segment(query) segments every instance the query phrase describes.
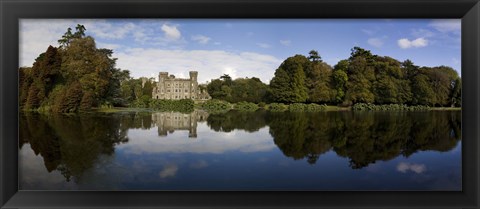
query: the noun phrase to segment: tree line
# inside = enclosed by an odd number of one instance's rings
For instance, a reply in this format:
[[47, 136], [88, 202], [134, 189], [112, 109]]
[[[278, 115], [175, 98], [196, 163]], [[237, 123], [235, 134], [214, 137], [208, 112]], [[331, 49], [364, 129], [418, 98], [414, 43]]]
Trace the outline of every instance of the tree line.
[[[287, 58], [275, 71], [274, 76], [268, 85], [256, 77], [232, 79], [229, 75], [224, 75], [199, 88], [206, 88], [212, 98], [235, 103], [241, 102], [264, 103], [310, 103], [349, 106], [359, 103], [420, 105], [443, 107], [461, 105], [461, 79], [455, 70], [448, 66], [428, 67], [418, 67], [408, 60], [402, 62], [387, 56], [374, 55], [370, 51], [357, 47], [353, 47], [350, 58], [339, 61], [333, 68], [323, 61], [316, 50], [310, 51], [309, 56], [297, 55]], [[87, 111], [93, 108], [118, 106], [125, 107], [153, 107], [158, 106], [152, 98], [152, 92], [155, 81], [150, 79], [132, 78], [129, 71], [116, 68], [116, 58], [112, 58], [113, 53], [111, 49], [97, 48], [93, 37], [85, 35], [86, 27], [78, 24], [73, 33], [71, 27], [58, 41], [59, 47], [50, 46], [36, 58], [32, 67], [23, 67], [19, 69], [19, 109], [69, 113], [70, 112]]]
[[354, 47], [349, 58], [340, 61], [333, 67], [322, 61], [321, 57], [316, 50], [309, 51], [309, 56], [297, 55], [287, 58], [275, 71], [274, 76], [268, 85], [263, 83], [257, 78], [241, 78], [233, 80], [229, 75], [223, 75], [219, 79], [215, 79], [207, 85], [207, 89], [212, 98], [235, 102], [245, 101], [249, 102], [284, 103], [316, 103], [346, 106], [351, 106], [358, 103], [387, 104], [423, 105], [435, 107], [461, 106], [461, 79], [456, 71], [449, 66], [425, 67], [419, 67], [409, 60], [399, 61], [391, 57], [375, 55], [368, 50], [358, 47]]

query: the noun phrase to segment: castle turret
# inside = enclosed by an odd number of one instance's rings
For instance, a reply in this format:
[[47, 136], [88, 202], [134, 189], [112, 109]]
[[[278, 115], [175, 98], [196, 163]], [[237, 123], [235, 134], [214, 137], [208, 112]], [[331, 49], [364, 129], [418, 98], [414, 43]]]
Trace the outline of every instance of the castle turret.
[[168, 72], [160, 72], [159, 75], [159, 82], [163, 82], [164, 80], [168, 78]]
[[191, 81], [197, 82], [198, 72], [196, 71], [189, 71]]

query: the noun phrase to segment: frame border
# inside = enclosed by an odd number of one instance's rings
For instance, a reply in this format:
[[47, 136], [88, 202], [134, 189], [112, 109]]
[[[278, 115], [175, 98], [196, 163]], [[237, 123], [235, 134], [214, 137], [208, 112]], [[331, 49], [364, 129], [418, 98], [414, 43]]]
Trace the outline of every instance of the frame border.
[[[7, 208], [130, 208], [134, 207], [139, 208], [191, 208], [195, 207], [210, 208], [328, 208], [336, 207], [373, 208], [479, 208], [479, 170], [480, 148], [479, 144], [480, 92], [480, 5], [479, 0], [311, 0], [204, 0], [200, 1], [190, 0], [143, 0], [139, 1], [129, 0], [114, 1], [110, 0], [71, 0], [67, 1], [53, 0], [0, 0], [0, 121], [0, 208]], [[464, 86], [462, 94], [462, 183], [463, 192], [382, 192], [378, 191], [366, 192], [281, 192], [220, 192], [112, 191], [108, 192], [66, 191], [18, 191], [18, 146], [17, 142], [18, 136], [18, 97], [18, 51], [19, 32], [18, 19], [23, 18], [120, 18], [126, 18], [462, 18], [462, 81]]]

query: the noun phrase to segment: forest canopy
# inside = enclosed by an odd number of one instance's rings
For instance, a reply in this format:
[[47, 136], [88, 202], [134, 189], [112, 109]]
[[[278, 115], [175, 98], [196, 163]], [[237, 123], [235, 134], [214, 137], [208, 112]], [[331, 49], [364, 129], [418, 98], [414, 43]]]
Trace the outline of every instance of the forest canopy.
[[[456, 71], [452, 68], [447, 66], [427, 67], [419, 67], [410, 60], [400, 61], [387, 56], [374, 55], [368, 50], [358, 47], [353, 47], [349, 58], [340, 61], [333, 67], [322, 61], [320, 54], [314, 50], [310, 51], [308, 56], [300, 55], [295, 55], [284, 60], [276, 70], [274, 76], [268, 85], [255, 84], [256, 88], [240, 88], [240, 82], [247, 80], [254, 80], [255, 78], [239, 80], [241, 79], [232, 80], [229, 75], [224, 75], [208, 84], [207, 89], [212, 98], [226, 100], [230, 102], [246, 101], [253, 102], [260, 101], [270, 103], [313, 103], [346, 106], [351, 106], [358, 103], [366, 103], [382, 105], [391, 104], [420, 105], [434, 107], [461, 107], [461, 79]], [[251, 98], [247, 99], [244, 95], [255, 95]]]

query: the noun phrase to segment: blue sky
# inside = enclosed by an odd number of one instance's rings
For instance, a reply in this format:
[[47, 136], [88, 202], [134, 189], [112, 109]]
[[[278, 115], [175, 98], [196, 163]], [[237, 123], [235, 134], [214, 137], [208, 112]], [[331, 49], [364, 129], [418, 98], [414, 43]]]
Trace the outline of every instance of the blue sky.
[[370, 50], [375, 54], [392, 57], [402, 61], [409, 58], [418, 66], [432, 66], [445, 65], [453, 67], [460, 73], [461, 69], [460, 37], [461, 25], [460, 19], [439, 20], [423, 19], [383, 19], [343, 20], [328, 19], [302, 20], [212, 19], [104, 19], [100, 20], [86, 19], [81, 20], [65, 19], [21, 19], [20, 24], [20, 66], [32, 66], [34, 59], [50, 45], [57, 46], [57, 41], [69, 27], [73, 28], [78, 24], [84, 24], [87, 30], [86, 34], [95, 38], [98, 47], [114, 49], [114, 57], [118, 58], [117, 67], [130, 70], [132, 76], [136, 78], [143, 76], [156, 77], [160, 71], [166, 71], [179, 77], [187, 77], [189, 69], [199, 71], [199, 82], [205, 82], [227, 73], [234, 77], [257, 77], [267, 84], [273, 76], [275, 69], [288, 57], [297, 54], [307, 55], [310, 50], [317, 50], [325, 62], [333, 66], [340, 60], [348, 58], [352, 47], [357, 46]]

